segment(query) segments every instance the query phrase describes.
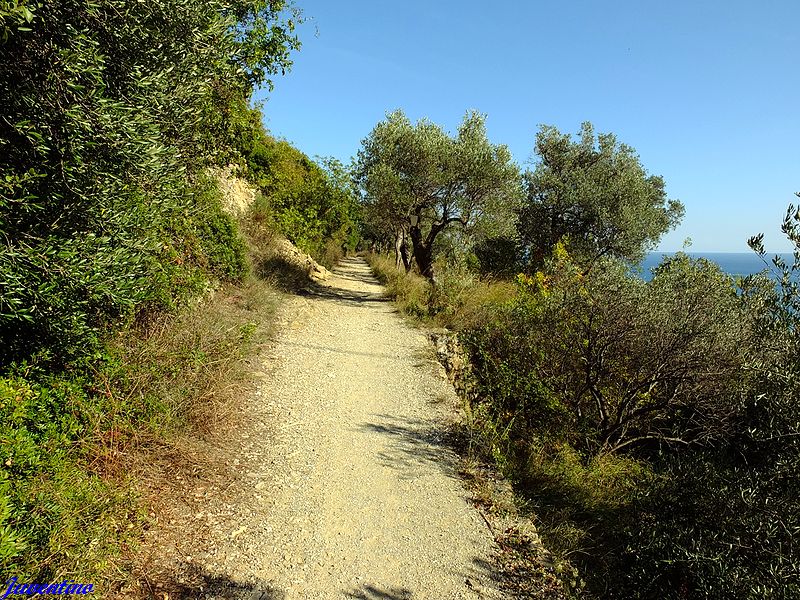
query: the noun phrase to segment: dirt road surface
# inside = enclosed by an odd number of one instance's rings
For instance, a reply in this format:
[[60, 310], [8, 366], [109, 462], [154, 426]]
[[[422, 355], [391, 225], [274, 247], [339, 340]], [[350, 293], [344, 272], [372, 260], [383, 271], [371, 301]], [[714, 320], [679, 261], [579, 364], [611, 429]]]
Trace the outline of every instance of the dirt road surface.
[[495, 546], [485, 521], [470, 503], [455, 471], [455, 457], [443, 440], [445, 422], [455, 403], [453, 388], [440, 376], [427, 337], [403, 321], [361, 258], [343, 260], [328, 281], [291, 300], [284, 313], [285, 321], [272, 349], [262, 359], [262, 378], [254, 398], [245, 403], [248, 411], [236, 443], [241, 444], [232, 465], [240, 477], [226, 489], [202, 488], [188, 518], [174, 523], [174, 527], [194, 527], [204, 541], [199, 549], [195, 543], [179, 549], [179, 554], [205, 582], [196, 597], [276, 600], [352, 598], [374, 600], [503, 598], [493, 585], [489, 559]]

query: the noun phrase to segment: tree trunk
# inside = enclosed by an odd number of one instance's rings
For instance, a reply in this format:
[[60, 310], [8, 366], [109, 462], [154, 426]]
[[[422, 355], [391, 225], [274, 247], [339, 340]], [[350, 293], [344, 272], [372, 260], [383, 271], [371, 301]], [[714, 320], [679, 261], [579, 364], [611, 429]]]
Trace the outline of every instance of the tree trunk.
[[395, 267], [399, 269], [401, 262], [402, 247], [404, 242], [403, 229], [399, 229], [395, 231]]
[[406, 272], [409, 272], [411, 268], [411, 258], [408, 252], [407, 234], [406, 233], [405, 228], [400, 228], [395, 235], [395, 260], [396, 268], [400, 268], [401, 262]]
[[422, 237], [422, 233], [418, 227], [411, 227], [410, 236], [412, 241], [414, 253], [414, 258], [419, 268], [421, 274], [427, 278], [432, 282], [434, 281], [433, 262], [433, 243], [427, 243]]
[[406, 273], [410, 272], [412, 265], [411, 258], [408, 252], [408, 246], [405, 234], [404, 235], [402, 244], [400, 248], [400, 253], [403, 264], [405, 268]]

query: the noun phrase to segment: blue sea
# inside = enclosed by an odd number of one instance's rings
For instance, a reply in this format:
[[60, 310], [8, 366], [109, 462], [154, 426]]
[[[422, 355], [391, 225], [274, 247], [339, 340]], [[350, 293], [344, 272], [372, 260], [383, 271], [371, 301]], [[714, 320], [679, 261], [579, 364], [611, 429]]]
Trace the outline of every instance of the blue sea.
[[[686, 254], [696, 258], [704, 258], [717, 263], [723, 271], [732, 276], [745, 276], [761, 272], [768, 267], [760, 257], [753, 252], [734, 253], [718, 252], [701, 253], [690, 252]], [[651, 269], [659, 264], [663, 258], [671, 256], [676, 253], [656, 252], [649, 252], [642, 264], [642, 275], [645, 280], [652, 279]], [[792, 254], [780, 254], [788, 264], [792, 264]], [[773, 254], [765, 257], [771, 268]]]

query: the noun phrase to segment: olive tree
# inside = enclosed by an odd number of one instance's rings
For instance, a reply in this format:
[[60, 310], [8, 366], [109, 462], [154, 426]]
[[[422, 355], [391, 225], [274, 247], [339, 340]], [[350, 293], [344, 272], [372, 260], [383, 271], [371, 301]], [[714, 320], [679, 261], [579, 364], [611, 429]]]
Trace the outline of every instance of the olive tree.
[[250, 129], [248, 105], [253, 85], [267, 84], [291, 65], [291, 53], [298, 48], [290, 2], [279, 0], [107, 0], [103, 2], [15, 1], [0, 3], [0, 163], [0, 317], [0, 361], [25, 357], [44, 348], [56, 358], [82, 353], [97, 343], [102, 326], [130, 318], [140, 308], [166, 304], [196, 277], [171, 275], [175, 269], [211, 265], [196, 245], [207, 242], [221, 256], [236, 254], [220, 250], [236, 237], [204, 184], [204, 167], [239, 160], [240, 135]]
[[357, 157], [356, 179], [362, 191], [367, 215], [377, 215], [384, 224], [391, 226], [400, 251], [405, 238], [410, 240], [413, 250], [413, 258], [422, 274], [433, 281], [434, 244], [438, 235], [452, 225], [476, 235], [513, 232], [514, 215], [521, 197], [520, 173], [506, 146], [492, 144], [487, 137], [484, 116], [473, 111], [466, 114], [455, 136], [451, 136], [439, 126], [425, 119], [414, 124], [400, 111], [395, 111], [379, 123], [363, 141]]
[[468, 342], [482, 393], [501, 413], [510, 415], [527, 429], [565, 437], [574, 446], [590, 454], [617, 453], [643, 447], [696, 445], [716, 439], [728, 432], [748, 346], [750, 326], [731, 280], [712, 263], [679, 255], [661, 265], [650, 283], [629, 275], [619, 261], [605, 261], [587, 273], [566, 256], [535, 277], [519, 276], [520, 287], [513, 303], [499, 314], [497, 321], [470, 335]]
[[551, 126], [543, 126], [537, 135], [535, 149], [540, 159], [535, 169], [525, 173], [526, 198], [520, 214], [520, 234], [528, 260], [538, 267], [559, 240], [566, 237], [571, 254], [586, 267], [605, 255], [636, 262], [643, 258], [645, 252], [653, 247], [660, 237], [679, 222], [684, 212], [682, 204], [666, 197], [664, 180], [658, 176], [648, 175], [632, 147], [618, 143], [613, 134], [596, 134], [589, 122], [583, 124], [577, 141]]
[[619, 561], [612, 565], [610, 587], [625, 591], [608, 597], [681, 599], [685, 598], [742, 599], [800, 597], [800, 556], [797, 551], [797, 533], [800, 529], [800, 419], [797, 400], [800, 395], [800, 290], [800, 214], [790, 205], [782, 229], [796, 250], [794, 260], [788, 261], [776, 256], [770, 265], [766, 257], [762, 234], [751, 238], [750, 245], [772, 269], [771, 278], [759, 273], [742, 281], [741, 298], [750, 315], [752, 334], [749, 356], [743, 366], [741, 401], [732, 408], [730, 435], [701, 448], [666, 456], [656, 464], [659, 476], [656, 484], [641, 492], [632, 512], [636, 517], [621, 528]]

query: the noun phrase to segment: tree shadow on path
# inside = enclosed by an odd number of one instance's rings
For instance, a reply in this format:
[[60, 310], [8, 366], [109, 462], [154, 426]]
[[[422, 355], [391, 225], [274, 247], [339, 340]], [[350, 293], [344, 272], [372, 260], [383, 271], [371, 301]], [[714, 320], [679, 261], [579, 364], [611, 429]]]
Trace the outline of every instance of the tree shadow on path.
[[388, 450], [379, 453], [378, 457], [384, 465], [400, 471], [402, 478], [415, 478], [426, 472], [431, 465], [437, 468], [449, 477], [458, 478], [457, 457], [454, 451], [457, 435], [434, 421], [410, 418], [403, 418], [384, 414], [374, 415], [377, 421], [370, 423], [364, 423], [359, 426], [362, 431], [380, 434], [389, 438]]
[[176, 600], [205, 599], [212, 597], [221, 600], [284, 600], [286, 596], [285, 592], [268, 584], [259, 582], [253, 583], [246, 583], [234, 580], [225, 576], [213, 575], [196, 566], [191, 566], [178, 577], [176, 572], [169, 578], [158, 578], [152, 581], [148, 578], [143, 580], [142, 587], [150, 592], [148, 596], [152, 598]]
[[365, 584], [345, 593], [346, 597], [362, 600], [412, 600], [413, 596], [412, 592], [405, 588], [393, 588], [381, 589], [373, 585]]

